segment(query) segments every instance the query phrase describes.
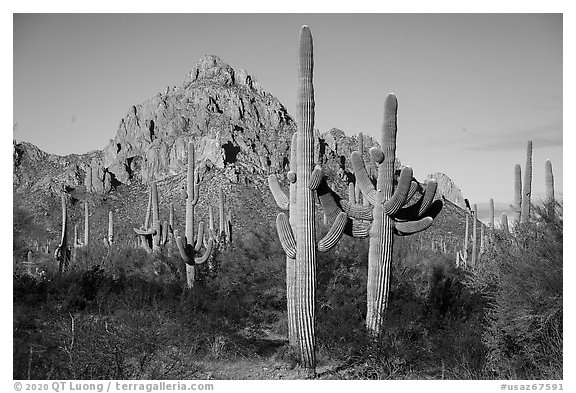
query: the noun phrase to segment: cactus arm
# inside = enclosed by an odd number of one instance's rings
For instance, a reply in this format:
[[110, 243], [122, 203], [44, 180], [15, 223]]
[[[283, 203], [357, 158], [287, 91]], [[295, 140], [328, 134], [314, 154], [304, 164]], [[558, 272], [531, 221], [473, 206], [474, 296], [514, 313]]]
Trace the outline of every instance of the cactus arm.
[[193, 184], [194, 196], [192, 200], [192, 204], [195, 205], [198, 203], [199, 198], [200, 194], [199, 189], [200, 183], [199, 174], [197, 169], [195, 169], [194, 174], [194, 182]]
[[187, 264], [190, 264], [191, 261], [186, 250], [186, 247], [182, 238], [179, 234], [179, 230], [174, 230], [174, 234], [176, 243], [181, 257], [183, 261]]
[[201, 248], [203, 244], [204, 232], [204, 222], [202, 221], [200, 221], [198, 225], [198, 230], [197, 237], [194, 248], [195, 251], [199, 251]]
[[401, 172], [397, 187], [392, 195], [388, 200], [384, 202], [384, 212], [388, 215], [392, 215], [396, 213], [407, 201], [407, 197], [409, 193], [411, 186], [413, 170], [409, 167], [404, 167]]
[[406, 200], [407, 201], [411, 200], [411, 199], [421, 188], [418, 182], [414, 179], [413, 179], [410, 184], [410, 188], [407, 195]]
[[318, 251], [322, 252], [326, 252], [333, 248], [341, 238], [344, 232], [348, 219], [346, 213], [342, 212], [338, 214], [338, 215], [327, 234], [322, 238], [318, 244]]
[[437, 187], [437, 183], [434, 181], [429, 181], [426, 186], [424, 192], [418, 201], [412, 205], [405, 207], [401, 209], [394, 215], [394, 219], [399, 220], [407, 220], [422, 218], [431, 206], [433, 202], [436, 195]]
[[204, 253], [201, 257], [195, 257], [194, 260], [195, 264], [201, 264], [206, 262], [209, 258], [211, 254], [213, 249], [214, 241], [213, 239], [209, 239], [208, 242], [206, 249]]
[[354, 183], [350, 182], [348, 185], [348, 198], [349, 202], [353, 204], [357, 203], [356, 196], [355, 187]]
[[431, 226], [433, 222], [433, 218], [428, 216], [423, 218], [416, 221], [409, 221], [395, 222], [395, 234], [401, 236], [405, 236], [420, 232], [426, 229]]
[[371, 226], [370, 222], [349, 219], [346, 228], [344, 229], [344, 233], [349, 236], [355, 238], [367, 238], [370, 236]]
[[312, 190], [317, 190], [321, 181], [325, 178], [324, 177], [323, 171], [321, 166], [317, 165], [316, 165], [310, 176], [308, 187]]
[[378, 165], [381, 164], [384, 160], [384, 154], [382, 150], [377, 147], [373, 147], [369, 149], [369, 152], [370, 160], [374, 163]]
[[371, 221], [373, 220], [373, 212], [371, 207], [355, 203], [351, 203], [343, 199], [342, 198], [339, 202], [343, 212], [344, 212], [351, 218], [362, 220], [366, 220]]
[[133, 229], [137, 235], [144, 236], [150, 235], [154, 236], [156, 233], [156, 229], [154, 228], [148, 228], [150, 229], [142, 228], [133, 228]]
[[268, 182], [269, 188], [276, 203], [280, 209], [285, 210], [289, 210], [289, 198], [286, 194], [281, 188], [276, 175], [270, 175], [268, 178]]
[[371, 204], [375, 204], [375, 198], [376, 192], [367, 172], [364, 162], [361, 155], [357, 152], [352, 152], [350, 157], [355, 175], [356, 177], [356, 181], [361, 191], [364, 198], [368, 200]]
[[296, 241], [291, 227], [288, 219], [285, 213], [279, 213], [276, 220], [276, 225], [279, 238], [281, 245], [284, 250], [287, 257], [292, 259], [296, 259]]

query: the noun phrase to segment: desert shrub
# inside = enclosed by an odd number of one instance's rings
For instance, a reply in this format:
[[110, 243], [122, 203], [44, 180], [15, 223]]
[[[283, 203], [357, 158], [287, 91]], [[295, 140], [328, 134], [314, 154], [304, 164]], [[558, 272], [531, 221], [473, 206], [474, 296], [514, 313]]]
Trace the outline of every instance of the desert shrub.
[[502, 236], [494, 242], [494, 248], [490, 250], [490, 255], [470, 278], [468, 285], [483, 295], [490, 303], [483, 340], [488, 349], [487, 362], [487, 371], [500, 378], [518, 379], [562, 379], [563, 305], [563, 224], [562, 207], [558, 205], [552, 206], [544, 204], [533, 206], [533, 220], [515, 226], [513, 235]]

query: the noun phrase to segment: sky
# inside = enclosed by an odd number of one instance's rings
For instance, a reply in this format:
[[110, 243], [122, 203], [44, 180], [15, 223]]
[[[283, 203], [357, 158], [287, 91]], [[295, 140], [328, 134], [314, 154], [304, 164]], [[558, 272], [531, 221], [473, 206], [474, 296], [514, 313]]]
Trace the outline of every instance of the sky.
[[350, 135], [362, 132], [380, 140], [384, 98], [391, 91], [399, 97], [397, 155], [404, 165], [410, 165], [418, 179], [425, 179], [428, 173], [443, 172], [451, 178], [473, 204], [485, 206], [492, 197], [498, 210], [512, 202], [514, 164], [525, 165], [527, 140], [533, 140], [533, 198], [544, 197], [544, 160], [551, 159], [557, 196], [563, 196], [563, 14], [369, 14], [13, 14], [13, 139], [33, 143], [48, 152], [63, 155], [101, 149], [114, 137], [120, 121], [131, 105], [138, 104], [171, 86], [181, 84], [189, 70], [206, 54], [216, 55], [235, 69], [243, 68], [257, 80], [265, 90], [278, 98], [295, 118], [297, 82], [296, 56], [300, 26], [309, 25], [314, 39], [315, 128], [325, 132], [336, 126]]

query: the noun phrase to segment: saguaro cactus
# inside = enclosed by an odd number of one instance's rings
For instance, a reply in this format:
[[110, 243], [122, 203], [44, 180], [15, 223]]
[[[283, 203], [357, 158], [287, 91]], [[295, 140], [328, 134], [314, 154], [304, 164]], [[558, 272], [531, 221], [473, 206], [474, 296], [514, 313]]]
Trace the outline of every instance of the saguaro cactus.
[[195, 158], [194, 145], [191, 140], [188, 145], [187, 189], [185, 231], [185, 235], [183, 239], [175, 229], [174, 235], [179, 252], [182, 259], [186, 265], [186, 270], [187, 284], [188, 288], [192, 288], [195, 280], [195, 265], [203, 263], [207, 261], [212, 251], [213, 245], [213, 239], [209, 239], [206, 249], [203, 255], [199, 257], [194, 256], [201, 248], [203, 244], [203, 236], [204, 222], [199, 222], [198, 238], [194, 240], [194, 210], [199, 198], [199, 183], [198, 174], [195, 170]]
[[[321, 182], [317, 192], [325, 213], [330, 219], [340, 212], [344, 212], [350, 217], [344, 230], [347, 235], [360, 238], [370, 237], [369, 250], [367, 293], [367, 312], [366, 323], [369, 334], [375, 338], [379, 336], [382, 330], [383, 319], [388, 300], [394, 235], [404, 236], [416, 233], [428, 228], [442, 208], [443, 204], [442, 200], [436, 200], [437, 183], [433, 180], [427, 182], [424, 189], [412, 176], [412, 168], [404, 167], [396, 183], [395, 168], [397, 98], [392, 93], [386, 96], [384, 112], [384, 124], [382, 130], [382, 144], [384, 151], [374, 147], [369, 150], [371, 161], [378, 166], [378, 174], [375, 188], [368, 174], [361, 154], [356, 151], [351, 154], [352, 165], [366, 205], [345, 201], [329, 188], [326, 181]], [[414, 203], [413, 198], [418, 192], [419, 196]]]
[[61, 240], [59, 245], [56, 249], [54, 254], [55, 258], [58, 262], [59, 266], [59, 272], [63, 272], [67, 265], [70, 259], [70, 251], [68, 248], [67, 223], [67, 210], [66, 199], [64, 193], [61, 194], [62, 218], [62, 223]]
[[522, 205], [521, 222], [527, 222], [530, 218], [531, 193], [532, 171], [532, 141], [528, 141], [527, 145], [526, 164], [524, 176], [524, 183], [522, 189]]
[[[288, 179], [291, 183], [290, 198], [283, 193], [274, 174], [269, 177], [270, 189], [279, 207], [284, 210], [291, 210], [290, 222], [284, 213], [279, 213], [276, 221], [279, 238], [287, 257], [287, 265], [293, 260], [295, 264], [294, 281], [294, 305], [297, 339], [300, 350], [302, 367], [314, 372], [316, 364], [315, 349], [316, 341], [315, 330], [316, 272], [316, 251], [326, 251], [332, 248], [342, 236], [346, 222], [346, 214], [342, 212], [334, 222], [326, 236], [316, 244], [315, 211], [315, 203], [313, 191], [317, 189], [324, 178], [321, 167], [317, 166], [312, 171], [314, 156], [314, 100], [313, 77], [313, 49], [312, 36], [308, 27], [303, 25], [300, 34], [298, 74], [299, 80], [297, 112], [297, 132], [293, 139], [291, 156], [296, 166], [295, 171], [288, 172]], [[291, 272], [287, 271], [288, 281]]]
[[111, 247], [114, 241], [114, 236], [113, 227], [114, 223], [113, 218], [113, 212], [109, 210], [108, 229], [108, 235], [107, 237], [103, 239], [106, 247]]
[[466, 211], [465, 216], [465, 231], [463, 244], [463, 248], [457, 255], [464, 264], [464, 268], [468, 267], [467, 266], [468, 260], [468, 249], [469, 227], [469, 216], [468, 211]]
[[385, 98], [384, 113], [384, 122], [382, 130], [382, 150], [374, 147], [370, 149], [371, 160], [378, 165], [378, 173], [376, 189], [370, 180], [360, 152], [352, 152], [351, 159], [355, 174], [363, 195], [373, 207], [371, 214], [372, 224], [370, 229], [367, 294], [367, 313], [366, 322], [369, 333], [374, 337], [379, 336], [382, 330], [383, 320], [388, 300], [394, 234], [409, 235], [423, 230], [429, 227], [442, 207], [442, 200], [434, 201], [437, 188], [436, 182], [432, 180], [428, 182], [420, 200], [412, 206], [408, 204], [418, 187], [418, 183], [413, 180], [411, 167], [402, 168], [397, 184], [395, 180], [397, 119], [397, 100], [395, 95], [389, 94]]
[[514, 211], [516, 223], [518, 223], [521, 221], [522, 211], [522, 193], [521, 170], [521, 166], [518, 164], [516, 164], [514, 170], [514, 204], [509, 207]]
[[507, 214], [502, 212], [500, 224], [500, 228], [502, 231], [509, 232], [509, 228]]
[[84, 242], [83, 246], [87, 248], [89, 243], [89, 210], [88, 201], [85, 201], [84, 206], [84, 216], [85, 214], [84, 221]]
[[495, 214], [494, 199], [491, 198], [489, 202], [489, 225], [488, 225], [490, 229], [494, 229], [495, 223]]
[[554, 196], [554, 179], [552, 167], [550, 160], [546, 160], [545, 167], [545, 179], [546, 193], [546, 197], [547, 201], [554, 201], [555, 197]]
[[477, 258], [477, 206], [475, 203], [474, 206], [473, 216], [472, 227], [472, 250], [471, 263], [474, 268], [476, 266]]
[[[149, 198], [144, 225], [139, 228], [134, 228], [134, 230], [142, 239], [141, 243], [143, 247], [148, 253], [161, 251], [162, 246], [166, 243], [168, 227], [167, 221], [163, 226], [160, 222], [159, 215], [159, 207], [157, 187], [156, 181], [150, 182]], [[150, 227], [149, 224], [150, 213], [152, 213], [152, 224]], [[150, 241], [149, 243], [150, 236], [152, 245], [150, 248]], [[112, 221], [109, 221], [109, 226], [110, 224]]]

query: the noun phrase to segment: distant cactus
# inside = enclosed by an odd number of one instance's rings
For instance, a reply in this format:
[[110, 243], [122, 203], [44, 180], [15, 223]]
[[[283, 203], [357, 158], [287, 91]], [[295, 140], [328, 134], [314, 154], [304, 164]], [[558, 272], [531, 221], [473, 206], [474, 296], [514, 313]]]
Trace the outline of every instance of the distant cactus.
[[546, 197], [547, 201], [554, 201], [555, 198], [554, 193], [554, 179], [552, 167], [550, 160], [546, 160], [545, 167], [545, 179], [546, 193]]
[[469, 215], [467, 210], [465, 213], [465, 231], [464, 238], [463, 247], [461, 251], [457, 253], [457, 262], [459, 258], [459, 260], [464, 263], [464, 268], [466, 268], [468, 263], [468, 250], [469, 228]]
[[114, 236], [113, 227], [114, 223], [113, 218], [113, 212], [109, 210], [108, 230], [108, 235], [107, 237], [103, 239], [106, 247], [111, 247], [114, 241]]
[[201, 220], [199, 224], [199, 233], [198, 239], [194, 240], [194, 211], [199, 198], [199, 181], [198, 174], [195, 169], [195, 156], [194, 145], [191, 140], [188, 145], [187, 189], [186, 208], [185, 235], [182, 239], [177, 230], [174, 230], [174, 236], [181, 258], [186, 264], [186, 270], [187, 284], [188, 288], [192, 288], [195, 280], [195, 265], [205, 263], [212, 253], [214, 239], [209, 239], [206, 249], [203, 255], [199, 257], [195, 257], [196, 253], [200, 250], [203, 244], [203, 237], [200, 232], [204, 230], [204, 224]]
[[84, 206], [84, 213], [85, 217], [84, 224], [84, 239], [83, 246], [87, 248], [89, 244], [89, 210], [88, 201], [85, 201]]
[[509, 232], [509, 228], [507, 215], [506, 213], [502, 213], [500, 224], [500, 228], [502, 231]]
[[495, 225], [495, 214], [494, 199], [491, 198], [489, 202], [489, 223], [488, 225], [490, 229], [494, 229]]
[[[166, 222], [165, 226], [161, 224], [159, 216], [159, 207], [157, 185], [156, 181], [152, 181], [150, 184], [148, 205], [144, 225], [139, 228], [134, 228], [134, 230], [142, 239], [141, 244], [148, 253], [159, 252], [166, 241], [166, 234], [168, 230]], [[111, 212], [110, 211], [109, 222], [109, 232], [112, 221]], [[149, 226], [150, 213], [152, 213], [152, 225]]]
[[70, 258], [70, 251], [68, 247], [67, 224], [67, 209], [66, 198], [64, 193], [61, 194], [62, 218], [62, 223], [61, 240], [59, 245], [56, 249], [54, 254], [55, 258], [58, 262], [58, 266], [59, 272], [63, 272], [68, 265]]
[[509, 206], [511, 207], [515, 214], [515, 219], [518, 224], [521, 220], [522, 210], [522, 193], [521, 170], [521, 166], [518, 164], [516, 164], [514, 170], [514, 204]]
[[477, 262], [477, 217], [478, 219], [477, 210], [477, 206], [475, 203], [474, 206], [472, 224], [472, 250], [471, 263], [472, 267], [475, 267]]
[[524, 176], [524, 181], [522, 189], [522, 205], [521, 222], [527, 222], [530, 218], [531, 193], [532, 171], [532, 141], [528, 141], [527, 146], [526, 160], [526, 164]]

